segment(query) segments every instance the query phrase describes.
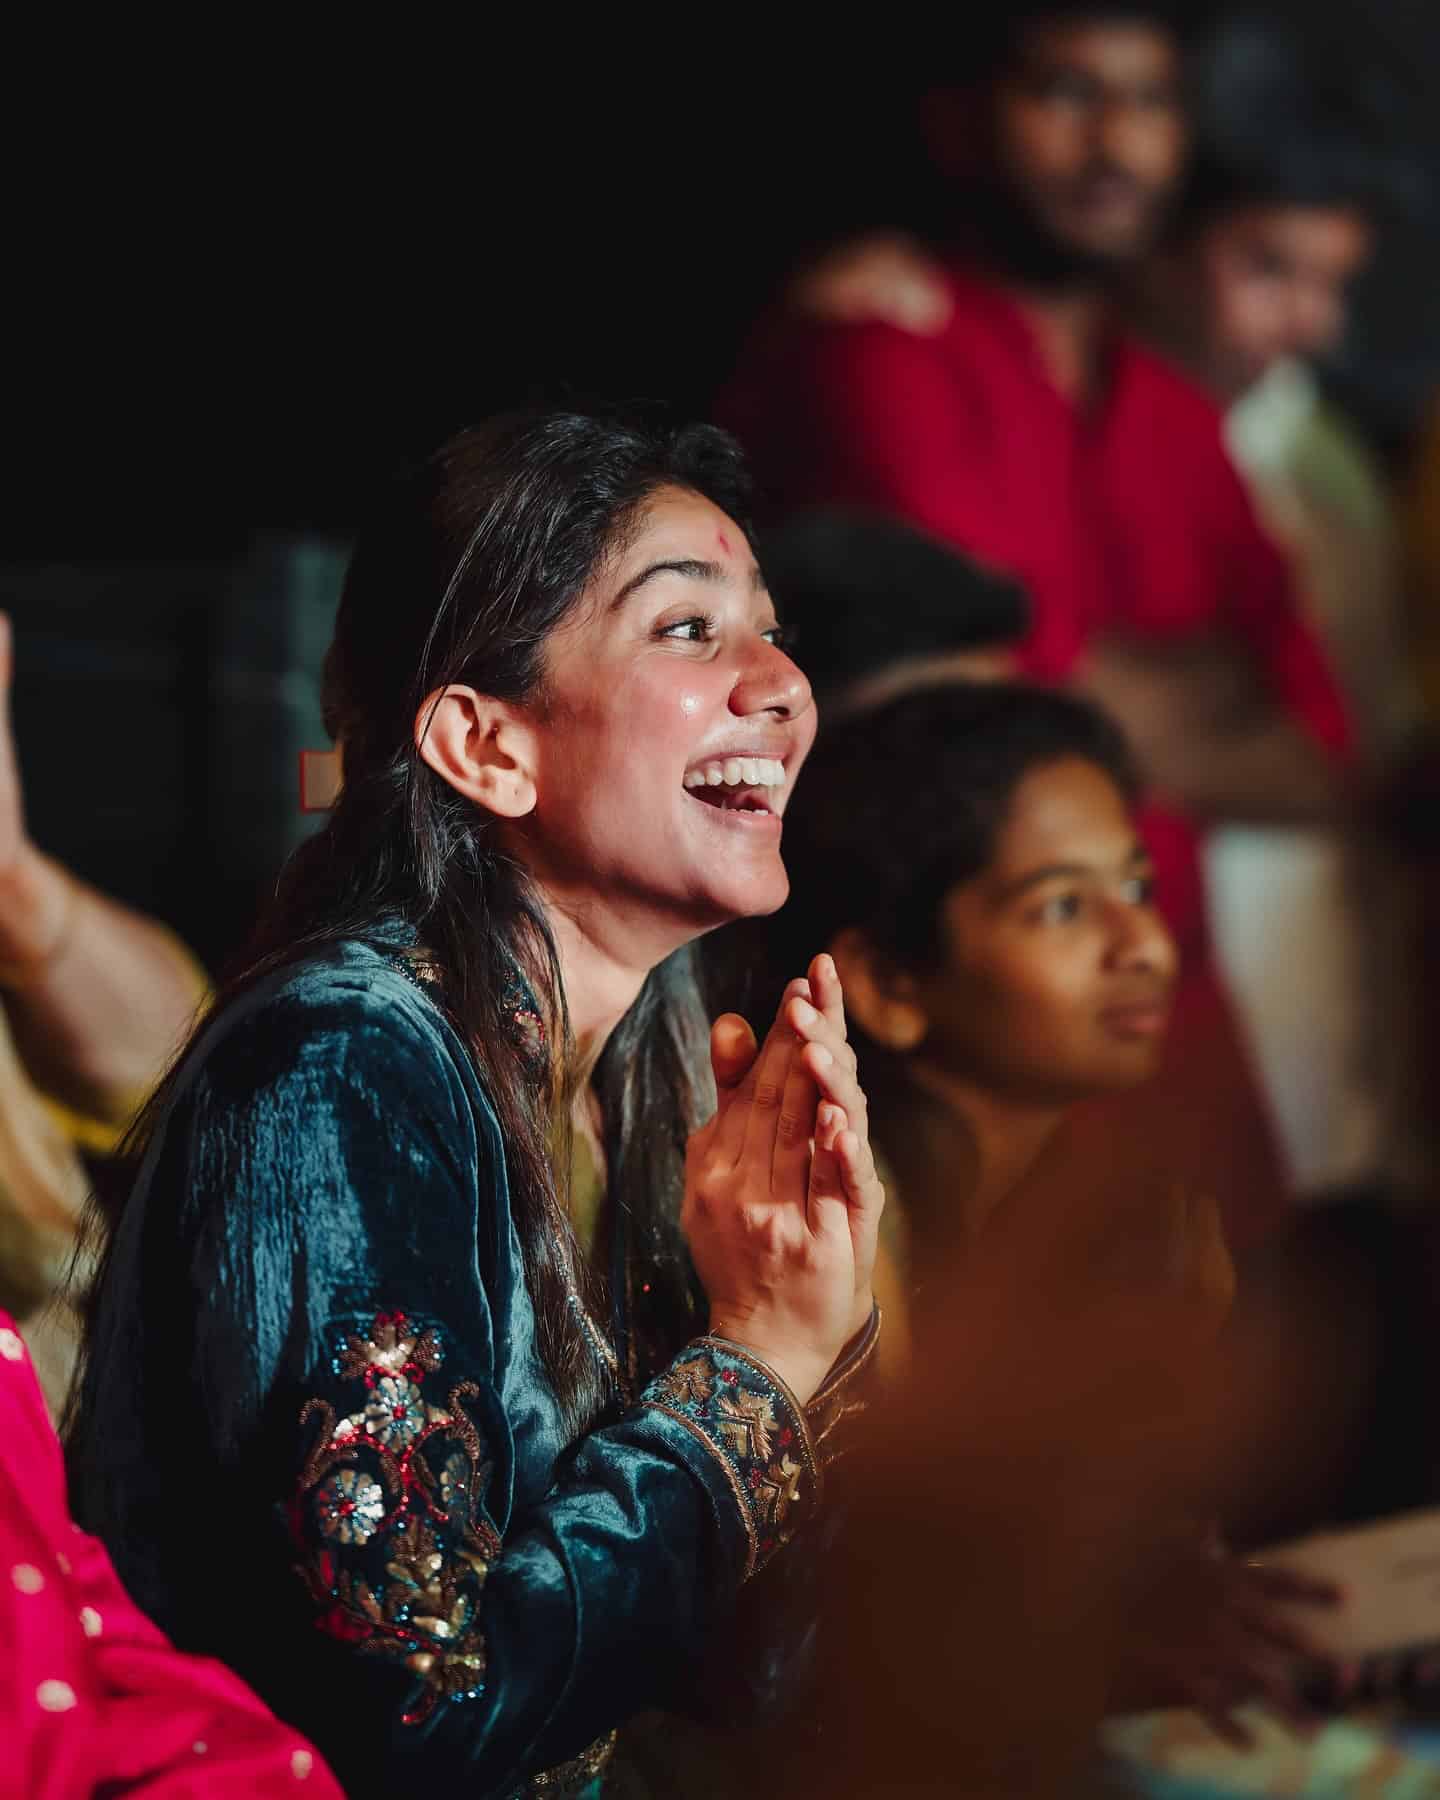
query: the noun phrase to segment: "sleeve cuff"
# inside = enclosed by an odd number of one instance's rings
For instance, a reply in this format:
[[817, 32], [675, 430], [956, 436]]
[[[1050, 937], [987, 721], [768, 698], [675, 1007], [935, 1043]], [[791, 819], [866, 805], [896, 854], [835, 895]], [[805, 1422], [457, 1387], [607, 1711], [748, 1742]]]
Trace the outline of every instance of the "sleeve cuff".
[[849, 1446], [852, 1435], [850, 1423], [866, 1411], [879, 1368], [875, 1358], [882, 1318], [878, 1304], [873, 1309], [869, 1322], [844, 1351], [804, 1409], [819, 1467], [826, 1470]]
[[693, 1342], [643, 1392], [640, 1402], [679, 1422], [698, 1438], [721, 1469], [739, 1511], [747, 1545], [744, 1578], [756, 1573], [793, 1536], [820, 1501], [821, 1476], [807, 1415], [780, 1377], [736, 1343], [709, 1335]]

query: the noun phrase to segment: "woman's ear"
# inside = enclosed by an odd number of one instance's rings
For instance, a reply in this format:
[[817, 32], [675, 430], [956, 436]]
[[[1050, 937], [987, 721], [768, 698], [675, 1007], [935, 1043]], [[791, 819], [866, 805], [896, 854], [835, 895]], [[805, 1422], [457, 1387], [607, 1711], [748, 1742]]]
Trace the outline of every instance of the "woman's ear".
[[917, 1049], [929, 1033], [930, 1021], [919, 996], [919, 986], [913, 977], [879, 955], [862, 931], [850, 927], [838, 934], [828, 948], [842, 983], [847, 1012], [873, 1042], [900, 1054]]
[[517, 820], [532, 812], [537, 802], [535, 744], [534, 732], [519, 710], [469, 687], [453, 684], [428, 695], [415, 718], [415, 744], [423, 760], [456, 791], [498, 817]]

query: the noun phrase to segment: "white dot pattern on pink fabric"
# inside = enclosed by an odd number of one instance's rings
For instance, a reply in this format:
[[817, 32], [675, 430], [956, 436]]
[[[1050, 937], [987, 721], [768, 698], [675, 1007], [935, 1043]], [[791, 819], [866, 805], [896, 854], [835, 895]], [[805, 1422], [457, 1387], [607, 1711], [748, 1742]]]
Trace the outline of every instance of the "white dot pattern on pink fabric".
[[16, 1333], [8, 1328], [0, 1328], [0, 1357], [13, 1362], [21, 1361], [24, 1356], [24, 1344]]
[[77, 1703], [75, 1692], [69, 1684], [60, 1679], [41, 1681], [36, 1691], [36, 1699], [42, 1710], [52, 1713], [60, 1713], [73, 1709]]
[[304, 1749], [293, 1752], [291, 1759], [291, 1771], [296, 1780], [306, 1780], [313, 1770], [314, 1760], [312, 1753]]
[[100, 1613], [94, 1608], [90, 1606], [82, 1607], [79, 1617], [83, 1632], [87, 1638], [97, 1638], [102, 1634], [103, 1622]]
[[39, 1569], [29, 1563], [19, 1563], [12, 1568], [11, 1577], [14, 1586], [21, 1594], [34, 1595], [43, 1591], [45, 1584], [44, 1577]]
[[196, 1740], [192, 1747], [193, 1753], [197, 1755], [205, 1755], [208, 1751], [208, 1744], [202, 1740]]

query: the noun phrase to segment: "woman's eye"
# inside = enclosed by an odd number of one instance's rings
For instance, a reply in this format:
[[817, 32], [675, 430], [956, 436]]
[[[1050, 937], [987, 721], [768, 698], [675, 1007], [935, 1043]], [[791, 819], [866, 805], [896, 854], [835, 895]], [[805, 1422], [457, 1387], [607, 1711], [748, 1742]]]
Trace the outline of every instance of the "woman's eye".
[[792, 633], [784, 626], [778, 624], [761, 633], [763, 640], [775, 647], [783, 650], [790, 648], [793, 641]]
[[1123, 891], [1127, 903], [1136, 906], [1152, 906], [1155, 898], [1155, 880], [1152, 874], [1133, 878], [1125, 883]]
[[1043, 924], [1061, 924], [1073, 921], [1081, 912], [1082, 902], [1080, 894], [1071, 892], [1054, 896], [1042, 904], [1039, 916]]
[[696, 643], [706, 643], [714, 632], [714, 620], [702, 615], [698, 615], [660, 628], [658, 636], [672, 640]]

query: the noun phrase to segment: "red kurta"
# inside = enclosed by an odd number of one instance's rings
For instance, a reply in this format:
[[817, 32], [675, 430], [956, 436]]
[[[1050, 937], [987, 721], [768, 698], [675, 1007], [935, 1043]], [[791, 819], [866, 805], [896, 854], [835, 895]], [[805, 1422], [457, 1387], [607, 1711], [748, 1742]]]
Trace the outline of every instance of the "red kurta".
[[[1066, 680], [1089, 648], [1111, 636], [1165, 643], [1226, 632], [1250, 652], [1280, 705], [1326, 749], [1341, 756], [1351, 743], [1345, 708], [1318, 641], [1302, 616], [1285, 559], [1263, 530], [1223, 443], [1221, 412], [1205, 392], [1139, 342], [1120, 334], [1112, 341], [1103, 395], [1082, 409], [1055, 387], [1029, 323], [1011, 297], [958, 265], [947, 272], [953, 306], [948, 325], [935, 336], [919, 336], [884, 323], [801, 325], [758, 337], [724, 404], [728, 421], [751, 449], [764, 492], [781, 505], [850, 504], [895, 514], [1023, 581], [1031, 598], [1034, 624], [1020, 652], [1026, 673], [1045, 682]], [[1196, 824], [1170, 808], [1151, 807], [1145, 815], [1162, 905], [1181, 945], [1189, 983], [1212, 989]], [[1227, 1041], [1215, 1056], [1243, 1055], [1215, 994], [1183, 995], [1175, 1055], [1193, 1054], [1183, 1021], [1204, 1016]], [[1256, 1187], [1282, 1186], [1274, 1150]], [[1201, 1132], [1236, 1127], [1203, 1111], [1194, 1121]], [[1231, 1217], [1254, 1211], [1231, 1193]]]

